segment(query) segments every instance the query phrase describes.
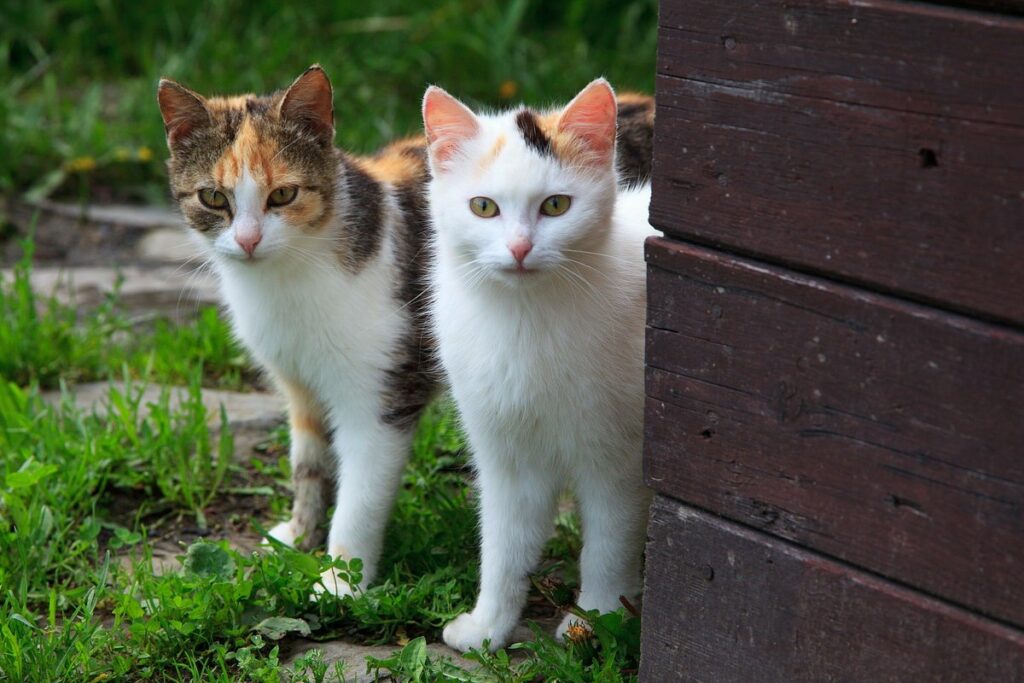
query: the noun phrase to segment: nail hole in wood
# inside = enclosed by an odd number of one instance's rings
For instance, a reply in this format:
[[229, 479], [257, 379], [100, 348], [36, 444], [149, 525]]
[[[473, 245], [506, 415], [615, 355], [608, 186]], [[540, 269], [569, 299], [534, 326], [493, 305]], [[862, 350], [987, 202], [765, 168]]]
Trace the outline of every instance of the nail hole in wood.
[[929, 148], [921, 148], [919, 151], [919, 155], [921, 162], [921, 168], [931, 168], [939, 166], [937, 155], [935, 151]]

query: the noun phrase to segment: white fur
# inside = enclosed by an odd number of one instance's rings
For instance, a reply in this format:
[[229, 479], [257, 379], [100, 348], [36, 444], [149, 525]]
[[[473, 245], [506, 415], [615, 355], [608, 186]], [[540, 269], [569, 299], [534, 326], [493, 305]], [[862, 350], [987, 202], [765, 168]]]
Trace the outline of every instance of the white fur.
[[[574, 490], [583, 522], [582, 585], [578, 603], [583, 609], [613, 610], [620, 606], [619, 595], [634, 598], [640, 591], [640, 564], [649, 497], [642, 480], [641, 460], [645, 291], [642, 248], [645, 237], [653, 232], [647, 223], [649, 187], [617, 192], [613, 165], [572, 172], [526, 147], [510, 114], [479, 117], [479, 131], [443, 169], [435, 163], [429, 203], [437, 232], [432, 309], [440, 354], [471, 445], [481, 491], [482, 553], [481, 589], [475, 608], [446, 626], [444, 640], [462, 651], [489, 642], [493, 649], [504, 645], [520, 615], [528, 590], [528, 578], [551, 531], [558, 496], [566, 487]], [[539, 215], [540, 202], [554, 193], [572, 196], [571, 208], [559, 218]], [[508, 243], [524, 235], [535, 245], [523, 263], [532, 272], [516, 274]], [[487, 196], [499, 204], [500, 215], [486, 220], [471, 213], [467, 202], [474, 196]], [[481, 174], [478, 161], [502, 134], [508, 140], [496, 161]]]
[[[363, 586], [375, 577], [385, 527], [410, 447], [411, 430], [392, 427], [382, 423], [384, 372], [394, 364], [390, 354], [409, 325], [408, 314], [394, 295], [396, 278], [392, 238], [399, 209], [391, 198], [386, 206], [383, 249], [355, 275], [342, 267], [329, 239], [336, 226], [317, 236], [307, 235], [282, 221], [273, 211], [264, 211], [266, 198], [257, 190], [247, 171], [233, 193], [234, 224], [210, 240], [200, 236], [219, 276], [222, 292], [238, 335], [256, 360], [276, 378], [303, 388], [319, 403], [333, 432], [334, 464], [329, 461], [327, 441], [310, 433], [293, 433], [291, 456], [293, 468], [304, 463], [319, 464], [325, 472], [337, 472], [337, 499], [328, 539], [330, 556], [363, 559]], [[235, 229], [252, 229], [255, 222], [263, 237], [250, 260], [234, 239]], [[293, 544], [299, 532], [292, 520], [276, 526], [270, 534], [287, 544]], [[306, 505], [316, 524], [326, 500], [295, 501], [298, 509]], [[336, 584], [330, 571], [323, 578], [328, 590], [337, 593], [350, 592], [347, 584]]]

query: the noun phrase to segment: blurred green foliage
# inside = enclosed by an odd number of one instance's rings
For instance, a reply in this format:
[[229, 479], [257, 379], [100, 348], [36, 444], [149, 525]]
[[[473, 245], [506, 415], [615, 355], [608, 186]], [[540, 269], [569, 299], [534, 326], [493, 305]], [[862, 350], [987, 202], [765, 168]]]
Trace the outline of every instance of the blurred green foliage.
[[592, 78], [605, 74], [617, 88], [649, 91], [653, 88], [657, 0], [571, 0], [556, 3], [537, 0], [443, 0], [432, 3], [405, 0], [353, 3], [312, 0], [299, 4], [236, 0], [186, 1], [173, 3], [59, 0], [51, 2], [7, 2], [0, 28], [0, 193], [71, 194], [164, 201], [164, 135], [154, 96], [158, 77], [168, 75], [203, 93], [265, 92], [287, 86], [310, 63], [321, 62], [334, 82], [339, 145], [357, 152], [369, 152], [390, 139], [418, 131], [420, 98], [426, 85], [435, 82], [477, 105], [498, 106], [523, 101], [539, 105], [567, 100]]

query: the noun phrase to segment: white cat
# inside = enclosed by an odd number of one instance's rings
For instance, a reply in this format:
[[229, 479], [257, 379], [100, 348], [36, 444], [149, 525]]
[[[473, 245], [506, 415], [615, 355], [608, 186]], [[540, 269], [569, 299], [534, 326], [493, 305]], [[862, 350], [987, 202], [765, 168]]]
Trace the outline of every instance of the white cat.
[[[641, 469], [645, 295], [644, 239], [653, 232], [648, 223], [649, 186], [618, 190], [615, 170], [616, 98], [606, 80], [591, 82], [564, 110], [541, 114], [528, 109], [478, 116], [439, 87], [428, 88], [422, 105], [432, 173], [428, 200], [436, 234], [431, 306], [440, 356], [471, 445], [481, 495], [482, 563], [480, 595], [473, 611], [459, 616], [443, 630], [445, 642], [464, 651], [489, 641], [491, 649], [505, 645], [521, 614], [528, 591], [528, 577], [550, 535], [559, 494], [568, 487], [575, 493], [583, 524], [580, 608], [607, 611], [620, 607], [620, 596], [635, 598], [641, 590], [640, 568], [649, 500]], [[568, 614], [558, 632], [562, 635], [569, 624]]]

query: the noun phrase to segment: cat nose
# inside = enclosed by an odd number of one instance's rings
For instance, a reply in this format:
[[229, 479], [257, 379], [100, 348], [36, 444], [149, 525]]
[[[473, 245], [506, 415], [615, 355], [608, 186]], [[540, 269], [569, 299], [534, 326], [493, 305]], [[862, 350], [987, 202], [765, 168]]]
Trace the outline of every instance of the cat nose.
[[529, 240], [523, 239], [518, 239], [509, 243], [508, 246], [509, 250], [517, 262], [521, 265], [526, 257], [532, 249], [533, 245]]
[[234, 231], [234, 236], [236, 241], [242, 248], [251, 258], [257, 246], [262, 241], [262, 234], [259, 228], [259, 224], [254, 220], [243, 220], [236, 223]]
[[236, 241], [249, 256], [251, 257], [262, 238], [262, 235], [256, 232], [243, 235], [237, 234], [235, 236]]

